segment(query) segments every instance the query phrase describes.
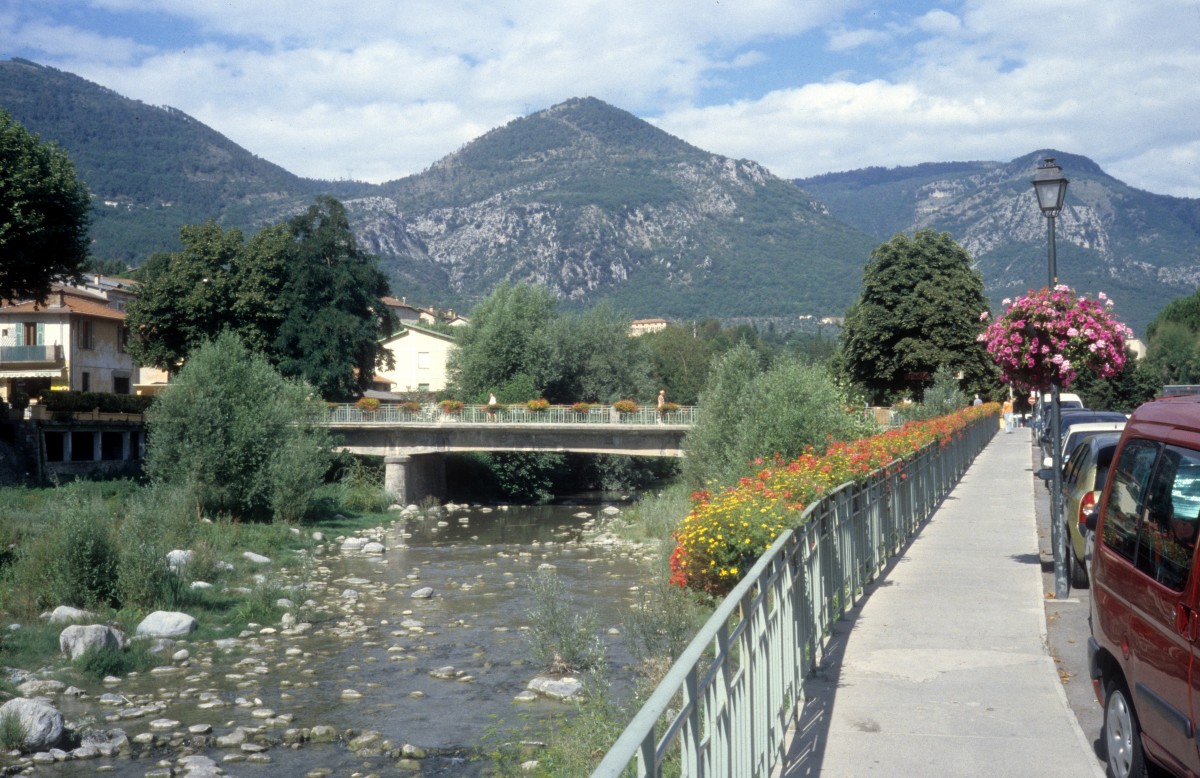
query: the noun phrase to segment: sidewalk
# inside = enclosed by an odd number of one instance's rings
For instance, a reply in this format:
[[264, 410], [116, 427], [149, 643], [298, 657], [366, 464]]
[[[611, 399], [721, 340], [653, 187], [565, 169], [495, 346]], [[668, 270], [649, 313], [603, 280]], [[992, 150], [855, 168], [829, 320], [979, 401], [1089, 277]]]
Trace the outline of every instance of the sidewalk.
[[868, 591], [860, 606], [834, 628], [825, 662], [806, 686], [807, 700], [779, 777], [806, 776], [1043, 776], [1097, 778], [1105, 773], [1069, 707], [1047, 647], [1043, 583], [1031, 485], [1029, 429], [1019, 429], [1012, 434], [999, 433], [912, 542]]

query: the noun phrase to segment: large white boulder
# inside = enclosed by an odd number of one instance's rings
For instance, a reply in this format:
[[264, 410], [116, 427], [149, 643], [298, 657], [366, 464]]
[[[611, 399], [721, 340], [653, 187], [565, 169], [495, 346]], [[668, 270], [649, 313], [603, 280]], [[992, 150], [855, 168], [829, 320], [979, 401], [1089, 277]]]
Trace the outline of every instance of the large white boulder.
[[92, 648], [118, 650], [124, 647], [125, 637], [121, 631], [106, 625], [93, 624], [91, 625], [72, 625], [65, 628], [60, 634], [60, 649], [64, 654], [68, 654], [73, 661], [78, 658]]
[[189, 634], [197, 628], [197, 622], [195, 618], [187, 614], [179, 612], [155, 611], [144, 618], [136, 629], [136, 634], [154, 637], [163, 637], [167, 638], [183, 636]]
[[50, 614], [48, 619], [51, 624], [63, 623], [80, 622], [93, 620], [97, 617], [94, 613], [81, 609], [69, 606], [62, 605], [57, 607]]
[[20, 722], [24, 735], [22, 748], [32, 751], [43, 751], [55, 745], [61, 739], [64, 729], [64, 720], [62, 714], [53, 706], [42, 700], [15, 698], [0, 706], [0, 717], [15, 716]]
[[167, 553], [167, 562], [170, 569], [175, 570], [179, 570], [191, 562], [194, 557], [194, 552], [189, 549], [175, 549]]

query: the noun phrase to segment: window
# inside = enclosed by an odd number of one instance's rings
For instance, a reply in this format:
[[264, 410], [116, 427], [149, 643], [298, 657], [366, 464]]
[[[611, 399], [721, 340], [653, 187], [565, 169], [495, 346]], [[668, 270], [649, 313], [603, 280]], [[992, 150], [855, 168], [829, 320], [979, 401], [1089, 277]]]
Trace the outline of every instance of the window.
[[417, 352], [417, 365], [418, 369], [429, 369], [430, 365], [430, 356], [429, 352]]
[[430, 384], [426, 383], [419, 383], [418, 386], [418, 392], [430, 392]]
[[80, 323], [79, 334], [79, 347], [84, 350], [93, 350], [94, 346], [94, 331], [93, 322], [89, 321], [84, 321]]
[[116, 394], [130, 394], [130, 378], [127, 376], [113, 375], [113, 392]]
[[25, 322], [17, 334], [23, 339], [16, 345], [24, 345], [29, 346], [40, 345], [44, 345], [44, 323], [34, 322]]
[[125, 353], [126, 351], [128, 338], [128, 331], [124, 324], [119, 324], [117, 328], [117, 347], [119, 353]]
[[1139, 515], [1144, 502], [1145, 491], [1150, 478], [1158, 451], [1158, 444], [1147, 440], [1131, 440], [1125, 446], [1117, 462], [1105, 515], [1103, 538], [1104, 544], [1131, 562], [1137, 559]]
[[81, 391], [86, 392], [90, 391], [90, 373], [85, 371], [81, 373]]

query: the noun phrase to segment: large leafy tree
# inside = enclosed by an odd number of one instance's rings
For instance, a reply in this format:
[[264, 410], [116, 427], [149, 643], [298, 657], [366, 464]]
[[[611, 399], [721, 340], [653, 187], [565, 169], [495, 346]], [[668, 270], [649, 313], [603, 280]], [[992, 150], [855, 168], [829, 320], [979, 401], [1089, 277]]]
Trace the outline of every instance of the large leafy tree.
[[842, 337], [842, 364], [849, 377], [867, 390], [875, 402], [885, 402], [909, 392], [918, 400], [940, 367], [963, 373], [962, 388], [969, 393], [985, 391], [997, 381], [996, 369], [976, 336], [984, 329], [979, 315], [988, 309], [980, 273], [973, 268], [973, 257], [947, 234], [925, 229], [914, 234], [898, 234], [875, 249], [865, 270], [861, 294], [847, 315]]
[[382, 364], [389, 354], [379, 343], [380, 334], [390, 334], [394, 319], [379, 299], [389, 293], [387, 279], [377, 267], [376, 258], [358, 248], [343, 205], [331, 197], [322, 197], [304, 213], [288, 222], [295, 250], [280, 300], [284, 314], [273, 348], [277, 363], [284, 375], [301, 376], [316, 386], [325, 398], [345, 400], [369, 386], [377, 364]]
[[52, 145], [43, 143], [4, 111], [0, 109], [0, 299], [44, 299], [49, 293], [53, 282], [77, 277], [87, 263], [90, 200], [86, 187], [78, 180], [74, 167], [65, 152]]
[[342, 205], [331, 198], [323, 198], [288, 223], [265, 227], [246, 241], [238, 229], [223, 230], [213, 222], [181, 229], [182, 252], [152, 256], [140, 273], [141, 292], [129, 309], [128, 323], [136, 336], [130, 347], [136, 360], [174, 372], [180, 369], [194, 348], [225, 331], [235, 332], [247, 347], [266, 356], [284, 375], [305, 378], [327, 399], [347, 399], [367, 387], [376, 366], [388, 355], [379, 342], [380, 335], [390, 332], [394, 319], [379, 299], [388, 293], [387, 280], [378, 269], [376, 258], [358, 249]]
[[470, 324], [456, 332], [456, 349], [451, 355], [448, 368], [455, 391], [469, 401], [485, 401], [490, 393], [495, 393], [500, 402], [523, 402], [542, 393], [536, 377], [545, 355], [546, 339], [542, 332], [553, 327], [559, 315], [553, 295], [544, 287], [503, 282], [470, 312]]

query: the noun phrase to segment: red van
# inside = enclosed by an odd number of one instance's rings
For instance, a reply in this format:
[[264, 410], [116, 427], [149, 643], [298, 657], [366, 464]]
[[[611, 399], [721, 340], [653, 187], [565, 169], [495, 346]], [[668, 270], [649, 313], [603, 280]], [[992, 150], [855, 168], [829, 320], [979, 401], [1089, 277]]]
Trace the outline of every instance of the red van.
[[1107, 748], [1110, 775], [1119, 778], [1145, 775], [1147, 758], [1178, 775], [1200, 775], [1200, 745], [1197, 740], [1200, 706], [1200, 581], [1195, 550], [1200, 520], [1200, 395], [1159, 400], [1139, 407], [1128, 421], [1117, 448], [1095, 519], [1089, 649], [1090, 670], [1097, 696], [1104, 709], [1103, 740]]

